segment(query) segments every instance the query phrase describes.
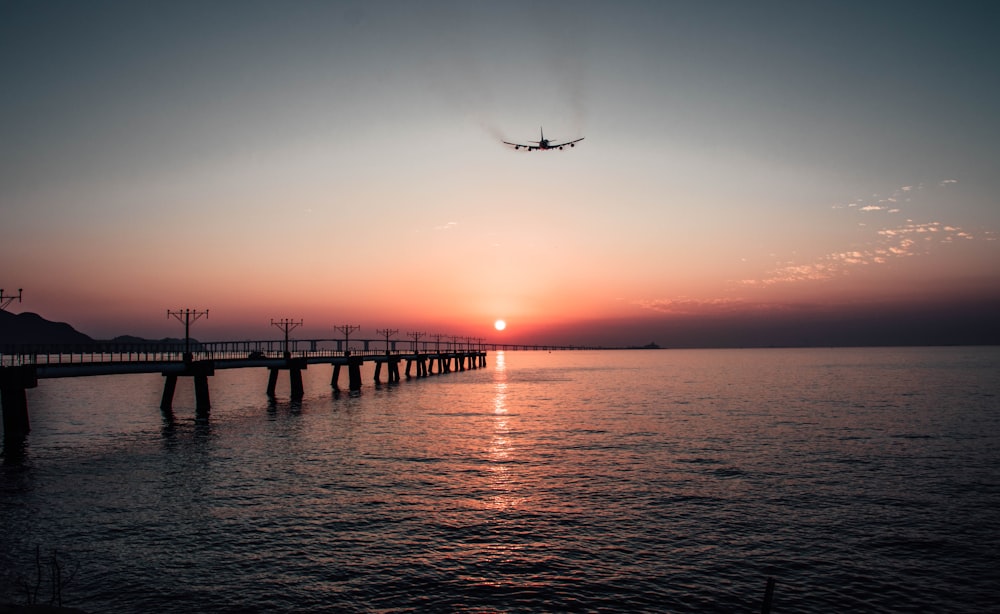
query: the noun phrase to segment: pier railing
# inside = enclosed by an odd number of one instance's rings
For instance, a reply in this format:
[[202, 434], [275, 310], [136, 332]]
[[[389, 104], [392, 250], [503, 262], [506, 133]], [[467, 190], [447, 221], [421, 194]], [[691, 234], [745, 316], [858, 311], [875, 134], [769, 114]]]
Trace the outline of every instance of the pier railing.
[[388, 345], [384, 339], [365, 339], [351, 340], [349, 344], [342, 339], [290, 339], [286, 347], [284, 340], [247, 340], [239, 341], [191, 342], [187, 348], [184, 342], [165, 342], [127, 343], [97, 342], [85, 344], [32, 344], [0, 345], [0, 366], [65, 364], [163, 362], [184, 360], [187, 349], [192, 360], [226, 360], [271, 359], [288, 357], [299, 358], [330, 358], [351, 356], [372, 357], [391, 355], [403, 356], [417, 354], [450, 354], [466, 352], [503, 351], [536, 351], [606, 349], [588, 346], [504, 344], [486, 342], [389, 340]]

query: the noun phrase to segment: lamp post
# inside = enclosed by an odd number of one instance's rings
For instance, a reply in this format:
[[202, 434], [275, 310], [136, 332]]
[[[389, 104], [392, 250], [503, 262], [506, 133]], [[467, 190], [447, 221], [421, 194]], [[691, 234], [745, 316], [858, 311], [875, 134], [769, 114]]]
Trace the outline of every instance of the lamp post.
[[185, 348], [183, 356], [184, 363], [193, 361], [193, 355], [190, 349], [190, 325], [202, 317], [208, 317], [209, 310], [199, 311], [188, 309], [175, 311], [167, 310], [167, 318], [173, 317], [185, 325]]
[[426, 332], [409, 332], [406, 334], [413, 339], [413, 348], [415, 354], [419, 354], [419, 339], [424, 336], [426, 336]]
[[380, 335], [385, 337], [386, 341], [386, 355], [388, 356], [390, 353], [390, 339], [393, 335], [398, 334], [399, 330], [397, 329], [390, 329], [386, 328], [377, 330], [376, 333]]
[[278, 321], [271, 319], [271, 325], [284, 331], [284, 356], [286, 359], [291, 357], [291, 354], [289, 350], [289, 332], [294, 329], [303, 325], [303, 319], [296, 322], [287, 318], [285, 318]]
[[354, 325], [345, 325], [339, 326], [334, 326], [334, 329], [338, 331], [343, 333], [345, 336], [344, 348], [345, 356], [350, 356], [349, 339], [350, 334], [355, 331], [360, 330], [360, 326]]
[[0, 311], [5, 311], [8, 306], [16, 299], [20, 304], [22, 297], [23, 289], [18, 289], [18, 295], [5, 295], [3, 289], [0, 289]]

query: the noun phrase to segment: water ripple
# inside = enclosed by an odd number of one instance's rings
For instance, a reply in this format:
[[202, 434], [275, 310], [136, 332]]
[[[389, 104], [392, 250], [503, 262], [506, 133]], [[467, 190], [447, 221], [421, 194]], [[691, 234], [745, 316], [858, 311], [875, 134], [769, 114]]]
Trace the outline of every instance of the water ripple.
[[1000, 544], [1000, 478], [997, 349], [568, 353], [510, 353], [487, 368], [366, 390], [359, 396], [331, 396], [328, 371], [307, 369], [307, 396], [298, 403], [260, 400], [260, 372], [222, 372], [213, 379], [213, 411], [207, 423], [182, 406], [166, 417], [157, 408], [160, 377], [43, 382], [30, 399], [33, 431], [22, 463], [0, 466], [0, 600], [16, 598], [17, 577], [38, 546], [80, 564], [63, 600], [90, 611], [501, 612], [577, 611], [726, 612], [758, 610], [767, 576], [778, 578], [774, 611], [984, 611], [1000, 600], [994, 568]]

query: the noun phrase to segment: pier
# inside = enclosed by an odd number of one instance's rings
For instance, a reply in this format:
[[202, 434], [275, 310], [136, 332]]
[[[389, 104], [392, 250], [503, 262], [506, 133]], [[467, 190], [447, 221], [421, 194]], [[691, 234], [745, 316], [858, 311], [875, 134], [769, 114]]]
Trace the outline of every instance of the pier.
[[422, 378], [486, 367], [487, 351], [527, 350], [539, 351], [593, 349], [589, 347], [450, 342], [441, 340], [419, 341], [372, 339], [351, 340], [349, 347], [345, 339], [311, 339], [169, 343], [95, 343], [75, 346], [31, 345], [0, 346], [0, 403], [2, 407], [5, 439], [23, 438], [30, 430], [26, 390], [37, 387], [40, 379], [140, 373], [161, 373], [165, 378], [160, 410], [171, 411], [178, 378], [187, 377], [193, 380], [197, 413], [206, 417], [210, 409], [209, 379], [219, 369], [264, 368], [268, 371], [265, 393], [270, 399], [275, 397], [281, 372], [288, 371], [291, 399], [300, 400], [304, 394], [302, 371], [313, 365], [332, 365], [331, 388], [340, 393], [340, 373], [346, 366], [348, 391], [356, 393], [362, 389], [361, 370], [365, 362], [374, 363], [374, 384], [381, 385], [383, 370], [388, 383], [393, 384], [405, 379]]

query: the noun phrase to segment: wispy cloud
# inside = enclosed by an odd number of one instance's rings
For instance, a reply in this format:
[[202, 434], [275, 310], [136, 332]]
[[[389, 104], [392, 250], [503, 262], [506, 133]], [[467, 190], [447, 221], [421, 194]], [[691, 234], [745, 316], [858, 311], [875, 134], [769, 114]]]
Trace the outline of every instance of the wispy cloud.
[[[974, 235], [956, 226], [936, 221], [919, 223], [907, 219], [903, 224], [896, 224], [877, 229], [872, 235], [867, 223], [859, 221], [858, 226], [867, 236], [850, 249], [826, 254], [806, 263], [786, 261], [757, 279], [742, 279], [737, 282], [740, 286], [761, 287], [807, 281], [819, 281], [847, 275], [853, 270], [885, 264], [894, 259], [906, 258], [928, 253], [932, 244], [975, 239]], [[845, 204], [834, 205], [833, 209], [839, 209], [867, 214], [879, 212], [890, 214], [900, 213], [902, 209], [895, 204], [910, 202], [911, 196], [926, 189], [922, 183], [914, 186], [903, 186], [893, 190], [889, 196], [883, 197], [876, 194], [870, 200], [858, 199]], [[949, 179], [939, 182], [937, 186], [942, 187], [954, 184], [957, 180]], [[992, 240], [993, 236], [988, 234], [986, 240]]]
[[[873, 195], [871, 199], [859, 199], [832, 206], [842, 212], [846, 222], [854, 222], [857, 235], [850, 248], [824, 254], [807, 262], [791, 259], [781, 261], [758, 277], [733, 281], [736, 286], [747, 288], [762, 288], [785, 284], [823, 281], [843, 277], [864, 269], [882, 266], [894, 260], [918, 257], [932, 253], [935, 245], [975, 240], [993, 241], [999, 238], [996, 232], [984, 231], [974, 234], [955, 225], [937, 221], [921, 222], [896, 216], [921, 192], [944, 188], [958, 182], [950, 179], [926, 186], [922, 184], [902, 186], [893, 190], [888, 196]], [[741, 298], [697, 299], [686, 297], [632, 300], [637, 307], [663, 314], [679, 316], [740, 314], [781, 311], [799, 308], [794, 305], [756, 302]]]
[[641, 308], [667, 315], [678, 316], [706, 316], [725, 317], [733, 315], [743, 316], [751, 314], [763, 314], [786, 313], [810, 308], [806, 305], [793, 303], [767, 302], [752, 301], [739, 298], [694, 299], [686, 297], [673, 298], [648, 299], [631, 302]]
[[959, 240], [972, 240], [974, 236], [960, 228], [935, 222], [917, 224], [910, 222], [897, 227], [878, 230], [876, 241], [862, 248], [827, 254], [810, 263], [798, 264], [789, 262], [770, 271], [761, 278], [740, 280], [739, 284], [745, 286], [769, 286], [786, 283], [823, 280], [846, 275], [856, 268], [885, 264], [894, 259], [911, 257], [927, 253], [930, 243], [949, 243]]
[[[886, 195], [874, 194], [866, 198], [858, 198], [846, 203], [839, 203], [832, 205], [832, 209], [852, 209], [866, 213], [873, 212], [900, 213], [902, 204], [909, 203], [916, 194], [925, 190], [925, 184], [921, 184], [903, 186], [896, 188]], [[936, 184], [940, 187], [958, 183], [955, 179], [947, 179]]]
[[718, 298], [714, 299], [695, 299], [684, 297], [677, 298], [643, 299], [632, 302], [643, 309], [674, 315], [687, 315], [715, 313], [745, 312], [750, 304], [741, 299]]
[[433, 230], [442, 231], [446, 231], [451, 230], [457, 227], [458, 223], [451, 221], [443, 225], [435, 226]]

